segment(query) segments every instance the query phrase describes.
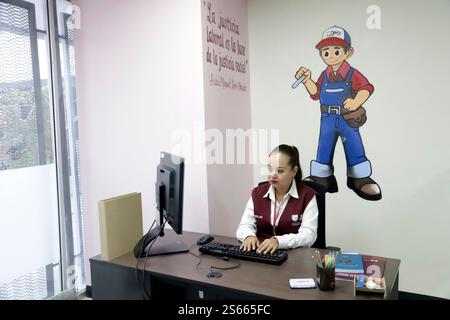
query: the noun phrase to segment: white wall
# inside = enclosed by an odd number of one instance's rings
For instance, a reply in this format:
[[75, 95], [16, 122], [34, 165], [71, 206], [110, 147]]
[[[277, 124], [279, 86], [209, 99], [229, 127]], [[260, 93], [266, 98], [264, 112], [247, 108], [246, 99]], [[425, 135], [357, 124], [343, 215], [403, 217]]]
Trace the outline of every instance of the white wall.
[[[81, 190], [84, 204], [87, 280], [90, 284], [89, 258], [100, 253], [100, 246], [97, 202], [102, 199], [134, 191], [142, 193], [144, 226], [148, 228], [155, 217], [154, 206], [154, 185], [160, 150], [170, 152], [178, 145], [171, 134], [183, 128], [192, 134], [195, 122], [204, 130], [204, 116], [200, 1], [130, 0], [78, 0], [74, 3], [81, 8], [81, 28], [75, 32], [75, 44], [77, 75], [77, 95], [79, 115], [81, 177]], [[187, 164], [185, 169], [184, 230], [189, 231], [207, 232], [209, 228], [207, 199], [206, 166], [202, 164]]]
[[[249, 0], [249, 39], [250, 43], [252, 119], [254, 128], [270, 128], [274, 122], [280, 123], [280, 142], [299, 145], [304, 173], [309, 174], [309, 162], [316, 157], [320, 115], [318, 101], [312, 101], [303, 86], [293, 91], [291, 87], [297, 67], [304, 66], [311, 68], [315, 81], [325, 67], [314, 46], [319, 41], [324, 30], [334, 24], [344, 27], [351, 35], [356, 54], [348, 61], [363, 73], [375, 86], [375, 92], [365, 105], [368, 112], [368, 121], [361, 131], [367, 155], [373, 166], [373, 177], [381, 186], [384, 198], [378, 202], [369, 202], [361, 199], [346, 187], [346, 167], [344, 154], [340, 141], [336, 149], [334, 165], [340, 192], [327, 196], [327, 243], [348, 250], [401, 259], [400, 276], [400, 290], [450, 298], [450, 261], [446, 255], [450, 242], [449, 224], [450, 147], [448, 142], [450, 110], [446, 95], [448, 84], [450, 45], [448, 39], [450, 5], [449, 1], [347, 1]], [[378, 5], [381, 10], [381, 30], [369, 30], [366, 26], [368, 5]], [[255, 167], [255, 182], [261, 178]]]
[[[209, 223], [211, 233], [234, 237], [238, 225], [253, 186], [253, 172], [248, 156], [245, 163], [238, 163], [238, 152], [247, 154], [250, 149], [250, 140], [232, 138], [227, 132], [246, 132], [252, 127], [251, 118], [250, 89], [248, 54], [248, 31], [247, 0], [210, 0], [202, 3], [202, 23], [205, 109], [206, 147], [206, 154], [208, 161], [207, 171], [208, 187]], [[218, 26], [221, 18], [229, 20], [239, 27], [239, 31], [233, 31]], [[223, 38], [223, 45], [214, 43], [207, 40], [207, 33], [212, 31]], [[229, 58], [233, 63], [234, 68], [225, 68], [220, 66], [220, 57]], [[208, 51], [217, 58], [215, 65], [213, 56], [210, 63], [206, 59], [206, 55]], [[245, 67], [238, 72], [235, 62], [242, 64]], [[243, 148], [239, 148], [238, 140], [247, 144]], [[237, 45], [245, 49], [238, 53]], [[230, 44], [229, 48], [225, 44], [227, 40]], [[233, 49], [233, 42], [237, 50]], [[234, 160], [231, 158], [234, 152]], [[209, 23], [207, 17], [210, 16]]]

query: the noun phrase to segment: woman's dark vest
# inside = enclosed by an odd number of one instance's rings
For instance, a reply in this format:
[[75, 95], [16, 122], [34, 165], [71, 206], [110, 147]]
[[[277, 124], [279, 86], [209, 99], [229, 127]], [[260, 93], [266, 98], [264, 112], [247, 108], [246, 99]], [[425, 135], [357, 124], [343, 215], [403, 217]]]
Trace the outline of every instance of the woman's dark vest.
[[254, 215], [256, 220], [257, 230], [257, 237], [260, 241], [274, 236], [275, 235], [281, 235], [293, 233], [297, 233], [301, 225], [304, 211], [311, 200], [315, 195], [315, 191], [301, 183], [296, 183], [299, 198], [290, 197], [283, 211], [276, 229], [271, 223], [270, 219], [272, 203], [269, 197], [264, 198], [264, 195], [269, 191], [270, 185], [268, 182], [254, 188], [252, 192], [252, 198], [254, 206]]

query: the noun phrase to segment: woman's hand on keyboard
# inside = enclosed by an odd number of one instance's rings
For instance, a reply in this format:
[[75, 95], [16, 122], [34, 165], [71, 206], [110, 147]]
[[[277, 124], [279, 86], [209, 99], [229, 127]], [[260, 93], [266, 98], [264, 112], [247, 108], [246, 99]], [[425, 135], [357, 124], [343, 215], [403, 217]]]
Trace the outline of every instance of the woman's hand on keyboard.
[[278, 249], [279, 245], [278, 240], [274, 237], [272, 237], [272, 238], [264, 240], [259, 246], [257, 252], [260, 253], [266, 254], [270, 252], [271, 254], [275, 252]]
[[249, 251], [256, 250], [259, 246], [260, 244], [258, 239], [254, 236], [247, 236], [244, 240], [244, 241], [240, 247], [241, 250], [245, 251]]

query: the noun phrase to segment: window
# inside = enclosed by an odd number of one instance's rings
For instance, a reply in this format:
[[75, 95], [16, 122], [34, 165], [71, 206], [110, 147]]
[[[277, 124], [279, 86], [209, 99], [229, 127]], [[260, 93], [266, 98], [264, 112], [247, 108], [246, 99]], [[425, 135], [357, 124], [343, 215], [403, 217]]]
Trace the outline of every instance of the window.
[[2, 246], [2, 271], [0, 275], [0, 299], [46, 299], [65, 289], [83, 290], [85, 286], [82, 211], [79, 183], [78, 145], [72, 18], [71, 20], [71, 2], [60, 0], [0, 0], [0, 220], [0, 242]]

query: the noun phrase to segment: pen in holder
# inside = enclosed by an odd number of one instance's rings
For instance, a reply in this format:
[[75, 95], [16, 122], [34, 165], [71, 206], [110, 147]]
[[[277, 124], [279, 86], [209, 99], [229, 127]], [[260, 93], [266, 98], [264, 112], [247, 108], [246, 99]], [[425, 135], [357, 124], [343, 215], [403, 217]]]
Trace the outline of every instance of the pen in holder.
[[337, 253], [331, 253], [327, 255], [322, 259], [319, 251], [315, 251], [316, 261], [316, 267], [317, 283], [320, 290], [335, 290], [335, 265]]

